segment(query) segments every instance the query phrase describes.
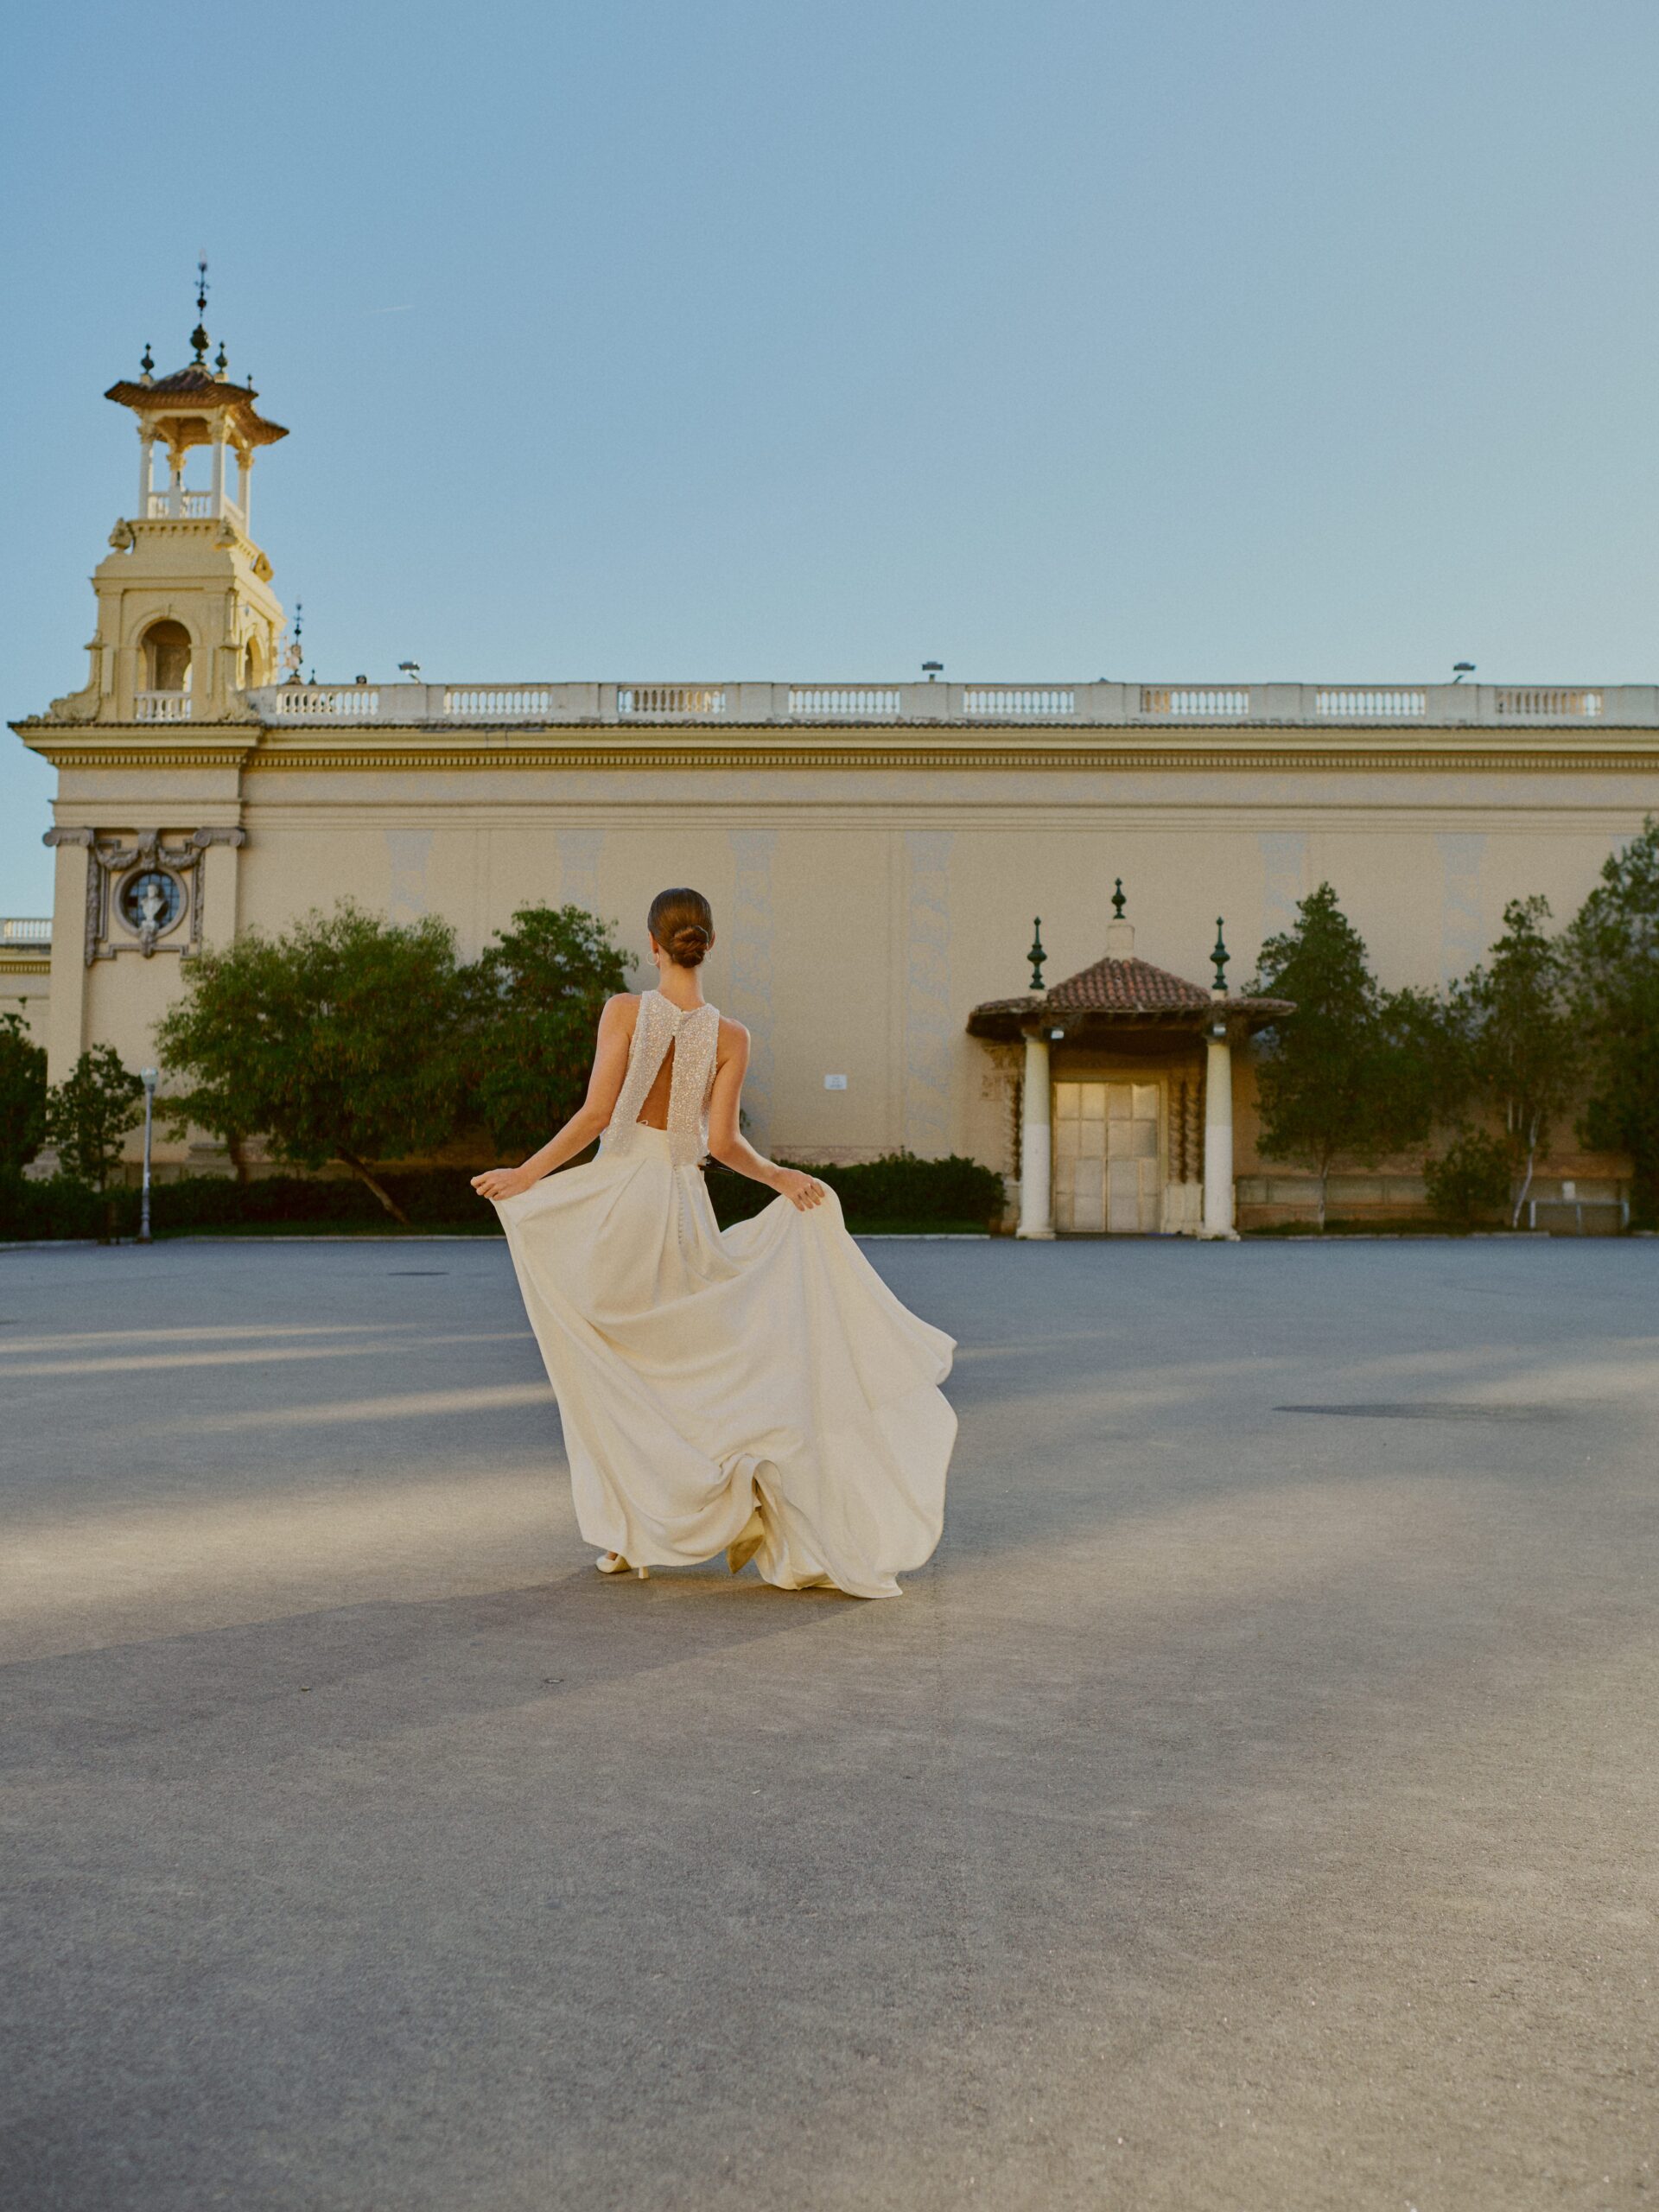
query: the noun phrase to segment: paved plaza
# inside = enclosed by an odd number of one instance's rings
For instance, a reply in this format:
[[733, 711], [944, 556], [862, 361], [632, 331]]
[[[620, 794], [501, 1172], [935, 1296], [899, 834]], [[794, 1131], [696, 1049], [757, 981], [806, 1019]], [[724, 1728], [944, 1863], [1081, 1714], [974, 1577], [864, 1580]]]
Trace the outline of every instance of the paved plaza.
[[2, 1253], [5, 1984], [0, 2073], [0, 2200], [10, 2212], [956, 2212], [972, 2204], [1044, 2212], [1509, 2212], [1659, 2203], [1656, 1511], [1659, 1459], [1659, 1243], [1281, 1244], [875, 1243], [866, 1248], [902, 1298], [962, 1340], [950, 1393], [963, 1419], [944, 1548], [898, 1604], [777, 1593], [720, 1567], [607, 1583], [573, 1527], [555, 1415], [499, 1243], [410, 1242], [194, 1244]]

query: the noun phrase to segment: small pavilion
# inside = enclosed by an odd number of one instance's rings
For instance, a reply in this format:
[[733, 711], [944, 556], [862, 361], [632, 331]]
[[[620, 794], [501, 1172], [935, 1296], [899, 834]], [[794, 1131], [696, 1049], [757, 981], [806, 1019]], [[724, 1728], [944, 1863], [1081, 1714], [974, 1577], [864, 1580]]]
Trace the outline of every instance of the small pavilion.
[[1137, 958], [1120, 880], [1103, 958], [1046, 989], [1039, 921], [1031, 953], [1033, 987], [1026, 995], [981, 1003], [969, 1015], [968, 1033], [994, 1046], [1023, 1043], [1018, 1113], [1019, 1236], [1035, 1239], [1072, 1234], [1168, 1234], [1234, 1238], [1233, 1052], [1255, 1032], [1295, 1012], [1289, 1001], [1231, 995], [1224, 983], [1228, 956], [1218, 919], [1212, 986], [1205, 988]]

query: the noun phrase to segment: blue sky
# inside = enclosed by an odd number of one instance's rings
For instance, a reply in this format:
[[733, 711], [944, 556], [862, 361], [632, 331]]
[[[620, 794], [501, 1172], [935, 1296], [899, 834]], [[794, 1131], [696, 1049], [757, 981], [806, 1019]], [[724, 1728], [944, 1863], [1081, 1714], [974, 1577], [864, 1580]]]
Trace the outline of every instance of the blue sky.
[[[958, 678], [1427, 679], [1467, 658], [1493, 681], [1654, 681], [1659, 137], [1651, 122], [1659, 20], [1650, 0], [1350, 4], [878, 0], [567, 0], [556, 4], [283, 6], [192, 30], [139, 9], [70, 3], [14, 17], [3, 100], [6, 506], [0, 704], [17, 716], [83, 682], [93, 567], [137, 479], [130, 418], [99, 395], [153, 341], [160, 370], [185, 360], [197, 250], [212, 261], [211, 329], [292, 436], [259, 462], [255, 523], [320, 677], [387, 677], [412, 657], [432, 679], [898, 678], [937, 658]], [[49, 774], [7, 735], [0, 770], [0, 912], [46, 912]]]

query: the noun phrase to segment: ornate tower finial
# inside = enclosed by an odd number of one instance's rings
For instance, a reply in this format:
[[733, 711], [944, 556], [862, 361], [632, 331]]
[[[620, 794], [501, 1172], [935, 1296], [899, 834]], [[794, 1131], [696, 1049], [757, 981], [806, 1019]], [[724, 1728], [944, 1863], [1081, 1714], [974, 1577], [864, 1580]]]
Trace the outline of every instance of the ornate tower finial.
[[220, 346], [214, 359], [214, 365], [218, 379], [221, 381], [225, 381], [228, 366], [228, 354], [222, 341]]
[[153, 382], [154, 360], [150, 346], [148, 340], [141, 361], [141, 379], [146, 385]]
[[302, 603], [296, 600], [291, 639], [283, 654], [283, 663], [289, 671], [288, 681], [300, 683], [302, 658]]
[[1031, 989], [1033, 993], [1042, 991], [1044, 988], [1042, 971], [1046, 955], [1040, 938], [1040, 918], [1033, 922], [1033, 940], [1027, 957], [1032, 967]]
[[204, 365], [210, 339], [205, 326], [205, 315], [207, 291], [207, 261], [204, 251], [198, 262], [197, 324], [191, 334], [191, 342], [194, 351], [194, 365]]
[[1115, 890], [1112, 899], [1115, 918], [1120, 920], [1123, 918], [1126, 901], [1123, 891], [1122, 879], [1115, 879]]
[[1209, 958], [1217, 971], [1213, 988], [1218, 994], [1224, 995], [1226, 989], [1225, 970], [1230, 957], [1224, 944], [1223, 918], [1218, 917], [1216, 946]]

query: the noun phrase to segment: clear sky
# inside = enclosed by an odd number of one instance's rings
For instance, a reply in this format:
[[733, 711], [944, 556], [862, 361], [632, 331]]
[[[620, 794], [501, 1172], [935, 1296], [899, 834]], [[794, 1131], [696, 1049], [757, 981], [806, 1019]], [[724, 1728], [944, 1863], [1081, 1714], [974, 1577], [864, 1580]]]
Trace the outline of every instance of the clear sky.
[[[132, 419], [99, 395], [153, 341], [160, 373], [186, 360], [197, 250], [212, 261], [211, 330], [292, 436], [259, 461], [254, 521], [320, 678], [385, 677], [414, 658], [429, 679], [895, 679], [938, 658], [958, 679], [1426, 680], [1472, 659], [1484, 681], [1655, 680], [1659, 11], [1650, 0], [560, 0], [272, 6], [196, 18], [68, 0], [14, 15], [0, 106], [7, 340], [0, 360], [8, 442], [0, 705], [20, 715], [84, 682], [93, 566], [137, 480]], [[49, 774], [7, 735], [0, 773], [0, 912], [47, 912]]]

